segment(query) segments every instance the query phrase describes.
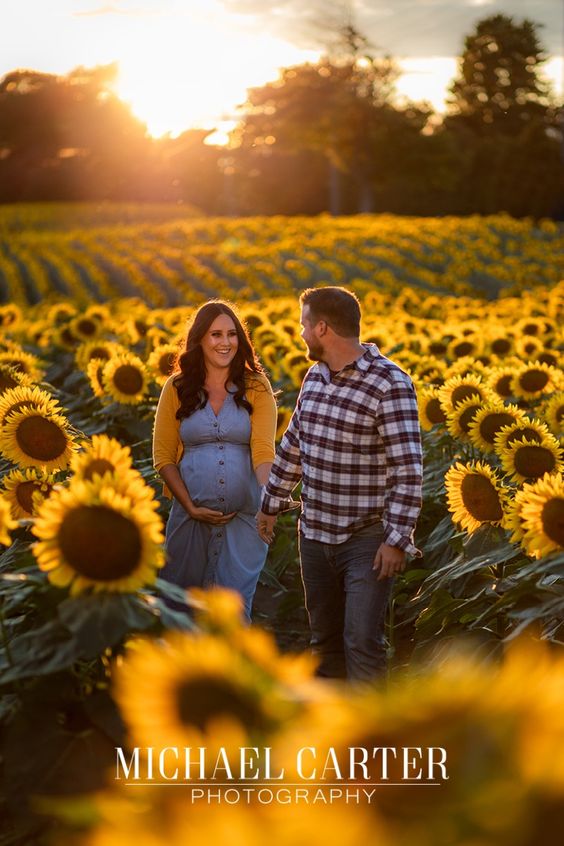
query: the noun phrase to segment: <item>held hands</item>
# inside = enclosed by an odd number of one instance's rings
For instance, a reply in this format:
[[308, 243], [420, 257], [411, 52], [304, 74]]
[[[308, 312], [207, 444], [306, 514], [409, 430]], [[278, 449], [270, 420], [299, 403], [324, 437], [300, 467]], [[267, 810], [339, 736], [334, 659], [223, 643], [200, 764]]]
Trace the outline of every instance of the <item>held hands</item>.
[[382, 543], [378, 549], [374, 561], [373, 570], [380, 570], [378, 580], [391, 577], [404, 570], [406, 565], [406, 554], [402, 549]]
[[260, 511], [256, 514], [256, 523], [259, 536], [265, 543], [269, 544], [272, 542], [274, 535], [274, 526], [277, 518], [276, 515], [267, 515]]
[[232, 512], [228, 514], [224, 514], [220, 511], [201, 506], [196, 506], [192, 504], [186, 509], [192, 519], [207, 523], [213, 525], [218, 526], [226, 524], [235, 516], [237, 512]]

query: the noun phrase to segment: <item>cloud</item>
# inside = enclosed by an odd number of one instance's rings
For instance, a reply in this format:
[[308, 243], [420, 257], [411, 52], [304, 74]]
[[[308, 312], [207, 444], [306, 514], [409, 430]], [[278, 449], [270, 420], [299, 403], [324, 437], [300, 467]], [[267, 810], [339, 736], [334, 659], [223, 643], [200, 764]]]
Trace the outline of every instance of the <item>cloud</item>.
[[481, 18], [500, 13], [509, 15], [518, 20], [526, 17], [542, 25], [539, 35], [544, 46], [550, 54], [561, 54], [562, 5], [554, 0], [392, 0], [351, 0], [344, 2], [325, 0], [220, 0], [225, 9], [236, 14], [250, 16], [257, 32], [265, 30], [306, 49], [318, 48], [330, 38], [331, 21], [347, 22], [347, 9], [353, 8], [356, 25], [381, 50], [397, 56], [452, 56], [461, 53], [464, 38]]

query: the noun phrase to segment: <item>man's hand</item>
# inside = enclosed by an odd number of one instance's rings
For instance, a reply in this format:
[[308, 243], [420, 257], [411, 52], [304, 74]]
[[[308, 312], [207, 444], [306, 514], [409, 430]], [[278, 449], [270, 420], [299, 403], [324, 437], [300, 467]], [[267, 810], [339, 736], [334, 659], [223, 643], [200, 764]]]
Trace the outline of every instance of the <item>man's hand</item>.
[[261, 539], [269, 545], [273, 539], [274, 527], [277, 517], [276, 515], [267, 515], [260, 511], [259, 511], [256, 516], [257, 531]]
[[406, 553], [398, 547], [394, 547], [384, 543], [382, 543], [378, 549], [375, 558], [373, 566], [373, 570], [380, 570], [378, 580], [394, 576], [395, 574], [404, 570], [406, 565]]

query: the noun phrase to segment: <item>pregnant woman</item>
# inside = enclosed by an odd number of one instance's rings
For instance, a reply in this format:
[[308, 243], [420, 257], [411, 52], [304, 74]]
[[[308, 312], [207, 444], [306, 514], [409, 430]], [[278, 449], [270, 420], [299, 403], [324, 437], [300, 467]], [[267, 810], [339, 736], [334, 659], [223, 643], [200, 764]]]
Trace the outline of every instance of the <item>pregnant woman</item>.
[[246, 331], [233, 310], [222, 301], [211, 301], [200, 307], [187, 334], [185, 349], [179, 356], [176, 369], [163, 386], [156, 413], [153, 443], [154, 465], [174, 498], [166, 530], [167, 561], [161, 577], [183, 588], [218, 585], [234, 589], [243, 597], [246, 616], [249, 620], [258, 576], [264, 564], [268, 548], [258, 535], [255, 524], [255, 513], [259, 510], [261, 486], [266, 483], [273, 459], [277, 412], [272, 388], [261, 367]]

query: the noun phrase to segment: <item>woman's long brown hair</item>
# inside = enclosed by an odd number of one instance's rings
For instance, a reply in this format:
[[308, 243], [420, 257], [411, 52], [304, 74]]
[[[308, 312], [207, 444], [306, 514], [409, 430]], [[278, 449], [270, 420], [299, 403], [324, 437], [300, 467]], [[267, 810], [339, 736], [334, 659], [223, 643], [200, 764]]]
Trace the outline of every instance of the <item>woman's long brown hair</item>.
[[229, 316], [233, 321], [238, 336], [238, 349], [230, 365], [226, 383], [232, 383], [237, 387], [233, 397], [237, 405], [252, 413], [252, 406], [244, 396], [247, 385], [246, 379], [251, 373], [263, 374], [263, 369], [257, 357], [251, 341], [245, 328], [231, 307], [223, 301], [216, 300], [205, 303], [197, 311], [187, 334], [184, 351], [178, 356], [173, 383], [176, 388], [180, 403], [176, 416], [179, 420], [188, 417], [197, 410], [204, 407], [208, 399], [208, 394], [204, 387], [206, 372], [204, 357], [201, 345], [202, 340], [216, 318], [223, 314]]

